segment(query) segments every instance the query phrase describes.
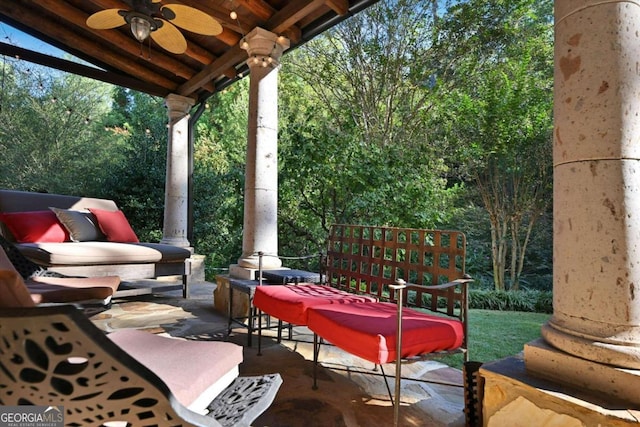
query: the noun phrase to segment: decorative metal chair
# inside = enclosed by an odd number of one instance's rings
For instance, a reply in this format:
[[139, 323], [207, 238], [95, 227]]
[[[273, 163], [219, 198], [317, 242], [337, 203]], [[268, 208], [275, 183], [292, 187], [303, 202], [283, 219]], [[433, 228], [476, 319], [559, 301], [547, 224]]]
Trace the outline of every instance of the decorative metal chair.
[[[0, 405], [36, 405], [60, 407], [65, 417], [65, 425], [115, 426], [120, 424], [128, 426], [247, 426], [271, 404], [282, 381], [279, 374], [254, 377], [238, 377], [210, 403], [205, 405], [208, 413], [204, 415], [187, 408], [197, 398], [191, 390], [181, 390], [175, 386], [176, 380], [196, 362], [204, 376], [217, 361], [211, 354], [216, 344], [239, 347], [234, 344], [223, 342], [183, 341], [172, 338], [156, 336], [145, 331], [127, 330], [128, 338], [116, 340], [119, 346], [93, 324], [80, 310], [68, 305], [46, 307], [0, 309], [0, 390]], [[189, 346], [185, 351], [175, 350], [181, 346], [180, 341]], [[149, 349], [150, 336], [159, 342]], [[172, 365], [164, 365], [161, 358], [169, 358]], [[156, 359], [154, 363], [144, 364], [145, 359]], [[206, 383], [197, 386], [209, 390]], [[174, 363], [177, 354], [181, 363]], [[170, 351], [163, 345], [171, 343]], [[138, 347], [134, 358], [134, 347]]]

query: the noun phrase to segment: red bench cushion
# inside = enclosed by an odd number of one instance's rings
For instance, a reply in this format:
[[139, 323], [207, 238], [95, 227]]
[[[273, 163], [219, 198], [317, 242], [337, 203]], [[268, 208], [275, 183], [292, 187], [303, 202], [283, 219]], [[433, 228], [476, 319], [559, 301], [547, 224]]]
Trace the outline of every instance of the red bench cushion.
[[[397, 305], [389, 303], [364, 303], [360, 304], [336, 305], [325, 305], [308, 308], [307, 326], [315, 333], [329, 342], [352, 354], [377, 364], [388, 363], [396, 361], [396, 351]], [[403, 312], [402, 341], [402, 358], [406, 358], [438, 351], [453, 350], [461, 346], [463, 341], [463, 326], [460, 321], [427, 314], [404, 307]]]
[[257, 286], [252, 305], [266, 313], [286, 322], [297, 325], [307, 325], [307, 308], [319, 305], [333, 304], [342, 306], [354, 303], [371, 302], [376, 300], [372, 297], [356, 295], [327, 286], [311, 284], [301, 284], [297, 285], [265, 285]]

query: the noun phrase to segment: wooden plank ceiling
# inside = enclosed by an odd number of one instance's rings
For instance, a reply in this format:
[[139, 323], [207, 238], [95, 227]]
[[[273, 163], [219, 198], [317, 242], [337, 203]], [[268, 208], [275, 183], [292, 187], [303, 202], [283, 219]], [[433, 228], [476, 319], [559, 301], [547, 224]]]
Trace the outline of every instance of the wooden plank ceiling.
[[[141, 44], [132, 35], [128, 25], [106, 30], [93, 30], [86, 25], [86, 18], [99, 10], [112, 9], [132, 10], [130, 4], [121, 0], [1, 0], [0, 5], [0, 21], [10, 25], [71, 54], [93, 65], [89, 66], [45, 55], [0, 42], [0, 54], [20, 57], [25, 60], [163, 97], [171, 93], [187, 96], [202, 101], [247, 73], [246, 52], [238, 47], [242, 37], [257, 26], [291, 39], [290, 51], [351, 15], [373, 4], [376, 0], [162, 0], [162, 4], [182, 4], [201, 10], [218, 20], [224, 29], [218, 36], [204, 36], [180, 29], [187, 41], [186, 53], [177, 55], [160, 48], [152, 40]], [[231, 11], [236, 11], [237, 19], [230, 18]]]

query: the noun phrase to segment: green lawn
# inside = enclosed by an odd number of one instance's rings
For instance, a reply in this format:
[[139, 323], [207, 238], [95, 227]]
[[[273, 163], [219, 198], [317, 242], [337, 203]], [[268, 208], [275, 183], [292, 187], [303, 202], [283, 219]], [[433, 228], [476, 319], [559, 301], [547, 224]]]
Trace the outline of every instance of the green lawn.
[[[469, 359], [473, 361], [486, 362], [495, 360], [514, 355], [522, 351], [524, 344], [540, 337], [540, 328], [550, 318], [550, 314], [523, 312], [484, 310], [473, 309], [469, 313]], [[463, 361], [462, 355], [455, 355], [445, 357], [438, 360], [451, 366], [461, 369]]]

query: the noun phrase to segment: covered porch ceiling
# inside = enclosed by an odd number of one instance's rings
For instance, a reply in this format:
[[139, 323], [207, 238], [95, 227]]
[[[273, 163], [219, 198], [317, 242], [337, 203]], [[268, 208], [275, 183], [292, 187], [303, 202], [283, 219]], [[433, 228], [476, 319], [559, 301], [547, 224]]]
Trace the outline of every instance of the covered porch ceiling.
[[[0, 42], [0, 54], [18, 57], [24, 60], [162, 97], [172, 93], [192, 98], [200, 102], [247, 74], [247, 52], [240, 48], [241, 39], [254, 28], [259, 27], [290, 39], [291, 45], [289, 51], [379, 0], [162, 0], [162, 4], [182, 4], [201, 10], [219, 21], [223, 32], [216, 36], [204, 36], [180, 29], [187, 41], [187, 51], [182, 54], [172, 54], [151, 41], [140, 43], [132, 36], [129, 25], [107, 30], [95, 30], [86, 26], [86, 19], [94, 13], [106, 9], [131, 10], [130, 2], [118, 0], [1, 0], [0, 5], [0, 22], [3, 22], [66, 52], [92, 65], [85, 65]], [[230, 12], [235, 10], [237, 18], [231, 19]]]

